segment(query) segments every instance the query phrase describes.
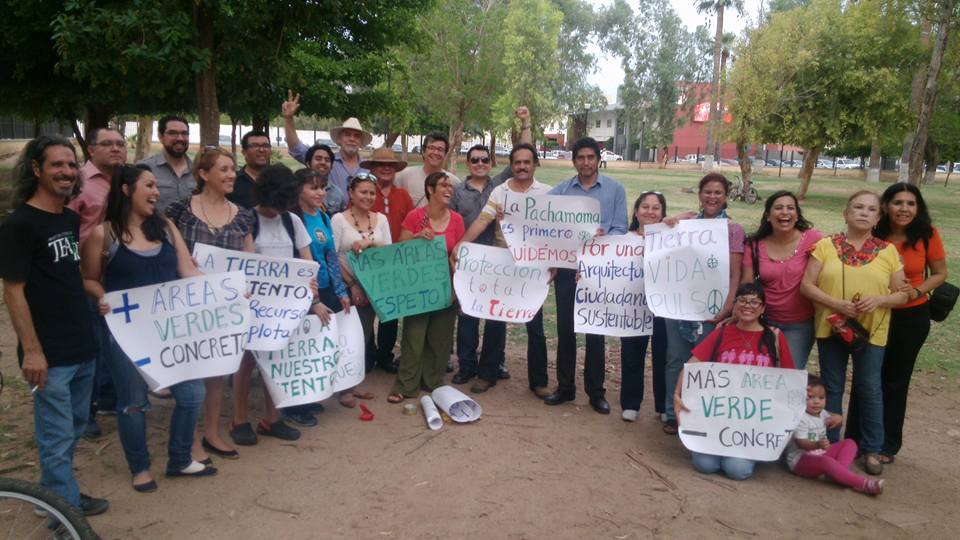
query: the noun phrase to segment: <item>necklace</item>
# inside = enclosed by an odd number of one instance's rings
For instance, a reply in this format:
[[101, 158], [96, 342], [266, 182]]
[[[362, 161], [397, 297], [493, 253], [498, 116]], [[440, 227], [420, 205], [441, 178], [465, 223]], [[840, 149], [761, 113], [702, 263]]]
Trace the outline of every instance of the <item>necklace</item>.
[[203, 220], [206, 226], [215, 234], [219, 234], [225, 226], [229, 224], [232, 220], [232, 214], [233, 212], [228, 201], [227, 206], [228, 211], [227, 215], [227, 219], [222, 225], [214, 225], [212, 220], [209, 217], [206, 211], [203, 197], [200, 197], [199, 200], [201, 212], [203, 216]]
[[353, 211], [352, 206], [349, 212], [353, 219], [355, 228], [360, 235], [361, 239], [372, 239], [374, 235], [372, 219], [368, 212], [367, 218], [368, 226], [366, 232], [362, 231], [358, 220]]
[[807, 232], [803, 231], [800, 236], [800, 237], [790, 255], [784, 258], [775, 258], [771, 256], [770, 249], [771, 244], [780, 247], [776, 243], [770, 242], [770, 239], [767, 239], [767, 257], [770, 261], [778, 264], [782, 264], [790, 260], [798, 254], [799, 248]]

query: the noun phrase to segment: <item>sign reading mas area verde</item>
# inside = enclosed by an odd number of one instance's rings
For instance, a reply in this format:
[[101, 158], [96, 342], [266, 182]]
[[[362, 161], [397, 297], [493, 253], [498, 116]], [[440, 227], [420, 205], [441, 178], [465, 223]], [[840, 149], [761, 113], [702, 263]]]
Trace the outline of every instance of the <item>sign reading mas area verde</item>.
[[363, 250], [361, 254], [349, 253], [348, 257], [350, 265], [360, 282], [379, 318], [385, 322], [407, 316], [425, 313], [445, 308], [452, 304], [450, 270], [445, 238], [437, 235], [433, 240], [416, 239], [386, 246]]

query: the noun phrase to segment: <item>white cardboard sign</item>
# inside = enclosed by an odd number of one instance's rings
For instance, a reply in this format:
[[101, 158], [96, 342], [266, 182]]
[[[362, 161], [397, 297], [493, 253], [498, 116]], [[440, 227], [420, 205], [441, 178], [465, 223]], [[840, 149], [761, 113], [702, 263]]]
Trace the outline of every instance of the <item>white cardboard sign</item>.
[[517, 266], [507, 249], [471, 243], [464, 243], [459, 246], [458, 259], [454, 276], [454, 287], [463, 313], [478, 318], [516, 323], [525, 323], [530, 321], [543, 305], [549, 290], [547, 268]]
[[244, 350], [251, 317], [248, 300], [244, 298], [245, 278], [241, 272], [230, 272], [182, 279], [143, 287], [107, 293], [104, 298], [111, 308], [105, 319], [115, 341], [134, 364], [152, 390], [164, 388], [183, 381], [231, 374], [237, 371]]
[[803, 370], [752, 366], [711, 362], [692, 362], [686, 364], [682, 375], [682, 399], [689, 412], [681, 411], [679, 415], [679, 432], [682, 443], [690, 450], [706, 454], [749, 459], [759, 461], [774, 461], [781, 455], [806, 408], [807, 373]]
[[575, 332], [623, 337], [652, 335], [654, 315], [647, 307], [644, 283], [643, 257], [644, 237], [631, 233], [623, 235], [595, 237], [582, 245], [579, 258], [579, 278], [576, 289], [574, 314]]
[[728, 223], [726, 219], [693, 219], [681, 221], [673, 228], [663, 224], [646, 225], [645, 229], [644, 276], [647, 304], [656, 316], [679, 320], [696, 321], [710, 320], [719, 314], [730, 291]]
[[600, 225], [600, 208], [598, 200], [588, 197], [575, 196], [541, 195], [536, 196], [508, 194], [504, 204], [504, 216], [500, 222], [501, 230], [516, 264], [522, 266], [536, 266], [546, 268], [576, 268], [580, 245], [594, 236]]
[[283, 347], [306, 315], [314, 299], [310, 287], [310, 280], [316, 277], [319, 266], [315, 261], [271, 257], [257, 254], [219, 248], [197, 242], [194, 248], [193, 256], [202, 271], [209, 273], [240, 271], [247, 277], [247, 290], [250, 294], [250, 308], [252, 316], [247, 346], [249, 350], [277, 350]]
[[255, 356], [266, 386], [274, 402], [278, 408], [317, 402], [326, 399], [336, 392], [354, 387], [362, 382], [365, 374], [363, 330], [356, 310], [352, 308], [350, 314], [341, 312], [332, 316], [329, 324], [324, 325], [316, 315], [308, 315], [294, 331], [290, 340], [282, 349], [274, 351], [254, 351]]

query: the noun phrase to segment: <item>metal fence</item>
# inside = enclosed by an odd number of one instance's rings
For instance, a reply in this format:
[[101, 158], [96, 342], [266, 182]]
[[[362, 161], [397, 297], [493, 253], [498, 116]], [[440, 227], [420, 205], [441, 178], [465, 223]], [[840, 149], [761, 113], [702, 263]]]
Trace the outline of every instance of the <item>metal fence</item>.
[[15, 117], [8, 117], [0, 116], [0, 140], [19, 139], [30, 139], [40, 135], [60, 135], [68, 138], [73, 136], [72, 130], [68, 125], [55, 122], [47, 122], [38, 124], [32, 121], [25, 120]]

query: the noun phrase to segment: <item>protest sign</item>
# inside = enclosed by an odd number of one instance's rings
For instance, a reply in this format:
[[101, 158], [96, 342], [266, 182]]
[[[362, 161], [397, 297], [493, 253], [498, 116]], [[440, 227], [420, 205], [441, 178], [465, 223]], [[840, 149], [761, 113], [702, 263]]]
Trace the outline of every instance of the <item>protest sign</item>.
[[500, 223], [504, 238], [517, 265], [562, 268], [576, 268], [580, 245], [594, 236], [600, 225], [600, 209], [598, 201], [589, 197], [548, 195], [530, 196], [525, 195], [513, 197], [509, 193], [504, 205], [504, 215]]
[[151, 390], [164, 388], [183, 381], [231, 374], [237, 371], [247, 338], [251, 318], [248, 300], [244, 297], [245, 279], [241, 271], [182, 279], [153, 285], [107, 293], [103, 300], [112, 307], [105, 319], [113, 338], [138, 369]]
[[706, 454], [742, 458], [760, 461], [773, 461], [779, 458], [805, 411], [807, 374], [805, 370], [761, 367], [713, 362], [692, 362], [686, 364], [682, 373], [682, 399], [689, 412], [680, 411], [680, 439], [689, 450]]
[[448, 307], [452, 304], [450, 270], [446, 242], [444, 236], [436, 236], [433, 240], [417, 239], [375, 248], [363, 250], [361, 254], [349, 253], [348, 260], [381, 321], [386, 322], [407, 316], [430, 312]]
[[644, 286], [643, 256], [644, 238], [633, 233], [624, 235], [594, 237], [582, 245], [579, 257], [579, 278], [575, 295], [574, 332], [623, 337], [647, 335], [652, 334], [654, 317], [647, 307]]
[[329, 324], [324, 325], [316, 315], [308, 315], [294, 331], [292, 337], [284, 347], [275, 351], [258, 351], [254, 353], [266, 386], [276, 406], [280, 408], [316, 402], [330, 397], [333, 393], [352, 388], [363, 381], [365, 372], [363, 331], [357, 311], [353, 308], [350, 313], [341, 312], [332, 316]]
[[644, 269], [644, 280], [648, 307], [657, 316], [680, 320], [697, 321], [710, 320], [720, 313], [729, 292], [729, 255], [728, 224], [726, 219], [694, 219], [681, 221], [673, 228], [662, 224], [646, 225], [645, 230]]
[[457, 264], [453, 282], [463, 313], [478, 318], [518, 323], [526, 323], [534, 317], [544, 303], [549, 290], [547, 270], [542, 268], [517, 266], [507, 249], [471, 243], [462, 243], [459, 248]]
[[210, 273], [241, 271], [247, 278], [247, 291], [250, 295], [251, 325], [246, 348], [253, 350], [277, 350], [285, 345], [295, 329], [306, 315], [312, 303], [313, 297], [310, 286], [311, 280], [316, 277], [320, 265], [313, 261], [272, 257], [251, 253], [224, 249], [204, 244], [196, 243], [192, 254], [203, 272]]

